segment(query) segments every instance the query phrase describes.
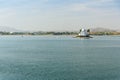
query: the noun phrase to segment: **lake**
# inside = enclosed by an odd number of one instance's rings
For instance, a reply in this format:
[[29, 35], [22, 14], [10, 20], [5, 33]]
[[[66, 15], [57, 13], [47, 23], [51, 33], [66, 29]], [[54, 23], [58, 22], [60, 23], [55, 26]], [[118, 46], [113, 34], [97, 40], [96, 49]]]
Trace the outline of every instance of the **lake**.
[[94, 36], [94, 38], [87, 39], [73, 38], [73, 36], [22, 36], [0, 36], [0, 80], [120, 80], [120, 36]]

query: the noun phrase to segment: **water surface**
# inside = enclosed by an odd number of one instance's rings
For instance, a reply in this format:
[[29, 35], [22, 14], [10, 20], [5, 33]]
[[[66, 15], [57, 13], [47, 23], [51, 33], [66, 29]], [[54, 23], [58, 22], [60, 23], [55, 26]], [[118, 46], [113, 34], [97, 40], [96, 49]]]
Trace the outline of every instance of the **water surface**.
[[17, 36], [0, 36], [0, 80], [120, 80], [120, 36], [94, 36], [94, 38], [88, 39], [72, 38], [72, 36], [23, 36], [25, 37]]

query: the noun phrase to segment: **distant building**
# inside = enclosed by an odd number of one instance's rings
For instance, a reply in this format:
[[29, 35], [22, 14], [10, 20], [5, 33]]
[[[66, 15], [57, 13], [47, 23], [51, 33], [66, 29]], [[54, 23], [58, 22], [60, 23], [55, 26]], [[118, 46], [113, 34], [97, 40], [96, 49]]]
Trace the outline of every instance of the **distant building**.
[[79, 37], [90, 37], [90, 33], [89, 35], [90, 31], [90, 29], [80, 29], [80, 31], [78, 35], [76, 36]]

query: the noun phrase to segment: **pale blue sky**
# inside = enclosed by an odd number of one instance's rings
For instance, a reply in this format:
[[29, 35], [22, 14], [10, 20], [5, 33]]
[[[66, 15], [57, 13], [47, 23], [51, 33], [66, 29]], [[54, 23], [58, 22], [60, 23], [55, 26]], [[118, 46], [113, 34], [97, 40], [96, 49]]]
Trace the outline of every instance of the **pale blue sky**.
[[23, 30], [28, 30], [32, 31], [36, 30], [45, 31], [68, 31], [75, 31], [81, 28], [89, 28], [98, 27], [111, 28], [120, 29], [120, 0], [0, 0], [0, 26], [7, 26]]

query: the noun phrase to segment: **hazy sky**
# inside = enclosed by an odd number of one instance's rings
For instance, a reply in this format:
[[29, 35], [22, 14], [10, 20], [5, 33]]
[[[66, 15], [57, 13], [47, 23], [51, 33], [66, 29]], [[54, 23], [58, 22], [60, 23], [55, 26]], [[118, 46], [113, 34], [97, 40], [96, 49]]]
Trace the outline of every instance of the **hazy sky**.
[[111, 28], [120, 29], [120, 0], [0, 0], [0, 26], [7, 26], [23, 30], [29, 30], [34, 31], [32, 30], [51, 31], [62, 31], [62, 30], [66, 31], [77, 30], [81, 28], [87, 28], [100, 27]]

